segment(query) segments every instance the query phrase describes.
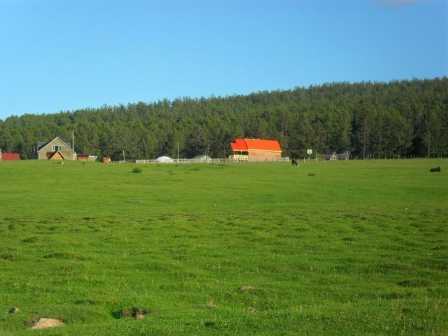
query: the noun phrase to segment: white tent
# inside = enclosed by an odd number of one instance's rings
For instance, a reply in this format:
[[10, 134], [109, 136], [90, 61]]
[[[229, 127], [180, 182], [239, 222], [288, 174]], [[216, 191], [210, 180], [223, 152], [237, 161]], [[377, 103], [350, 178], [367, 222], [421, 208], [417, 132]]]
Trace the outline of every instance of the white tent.
[[162, 156], [158, 157], [155, 161], [159, 163], [173, 163], [174, 161], [173, 159], [167, 156]]

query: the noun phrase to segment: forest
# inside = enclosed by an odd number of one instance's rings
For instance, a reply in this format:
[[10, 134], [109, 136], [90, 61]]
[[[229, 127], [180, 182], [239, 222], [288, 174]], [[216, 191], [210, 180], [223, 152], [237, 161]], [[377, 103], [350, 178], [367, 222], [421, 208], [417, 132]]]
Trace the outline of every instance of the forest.
[[176, 156], [179, 148], [180, 157], [189, 158], [203, 154], [213, 157], [226, 157], [230, 151], [229, 143], [236, 137], [272, 138], [281, 141], [284, 156], [303, 157], [308, 147], [316, 153], [325, 153], [350, 151], [353, 158], [430, 157], [448, 156], [448, 77], [427, 80], [411, 80], [387, 82], [335, 83], [306, 87], [299, 87], [289, 90], [264, 91], [246, 95], [200, 98], [181, 98], [148, 103], [140, 102], [123, 105], [88, 108], [51, 114], [12, 116], [0, 121], [0, 149], [20, 153], [23, 159], [36, 159], [36, 144], [40, 141], [48, 141], [57, 135], [70, 142], [74, 131], [76, 152], [101, 156], [107, 155], [119, 160], [124, 150], [127, 159], [151, 159], [161, 155]]

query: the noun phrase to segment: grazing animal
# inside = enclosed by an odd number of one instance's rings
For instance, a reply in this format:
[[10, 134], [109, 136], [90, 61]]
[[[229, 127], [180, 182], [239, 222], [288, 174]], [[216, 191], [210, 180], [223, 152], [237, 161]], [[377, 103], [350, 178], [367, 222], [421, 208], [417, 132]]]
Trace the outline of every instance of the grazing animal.
[[291, 163], [293, 166], [298, 166], [299, 164], [297, 160], [295, 159], [293, 159], [292, 158]]
[[430, 169], [430, 172], [441, 172], [441, 169], [439, 165], [438, 167], [434, 167]]

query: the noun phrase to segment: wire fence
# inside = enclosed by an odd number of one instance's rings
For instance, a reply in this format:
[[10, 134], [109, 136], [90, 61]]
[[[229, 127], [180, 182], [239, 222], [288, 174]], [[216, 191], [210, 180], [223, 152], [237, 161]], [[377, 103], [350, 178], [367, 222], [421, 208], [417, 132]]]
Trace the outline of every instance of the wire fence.
[[[163, 161], [160, 161], [156, 159], [145, 159], [126, 162], [134, 162], [137, 164], [246, 164], [269, 163], [290, 163], [291, 159], [288, 157], [283, 157], [278, 160], [254, 161], [256, 160], [241, 160], [218, 158], [204, 160], [198, 159], [175, 159]], [[402, 160], [419, 159], [423, 160], [430, 159], [448, 159], [448, 156], [419, 157], [417, 156], [398, 156], [400, 155], [393, 156], [371, 155], [364, 157], [366, 158], [358, 157], [349, 157], [342, 155], [338, 156], [324, 155], [317, 155], [317, 156], [298, 158], [297, 161], [302, 162], [325, 161], [344, 161], [351, 160], [349, 161], [360, 160]], [[124, 160], [119, 162], [124, 163]]]
[[291, 160], [287, 157], [284, 157], [278, 160], [255, 161], [247, 160], [239, 160], [224, 158], [197, 159], [194, 158], [190, 159], [183, 159], [159, 160], [155, 159], [151, 160], [135, 160], [135, 163], [140, 164], [220, 164], [229, 163], [227, 164], [233, 163], [237, 164], [250, 163], [269, 163], [267, 162], [275, 163], [288, 162]]

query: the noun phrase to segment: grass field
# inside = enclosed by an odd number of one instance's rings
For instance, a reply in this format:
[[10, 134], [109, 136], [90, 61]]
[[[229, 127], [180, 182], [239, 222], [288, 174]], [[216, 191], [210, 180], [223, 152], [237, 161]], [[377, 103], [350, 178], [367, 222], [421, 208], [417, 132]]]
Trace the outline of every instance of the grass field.
[[[0, 335], [383, 335], [448, 335], [448, 161], [405, 160], [401, 161], [364, 161], [307, 163], [298, 168], [285, 164], [199, 165], [140, 165], [141, 172], [131, 172], [136, 165], [69, 162], [64, 164], [30, 161], [0, 163]], [[29, 330], [28, 322], [37, 317], [63, 318], [66, 326], [41, 331]], [[130, 307], [141, 307], [150, 311], [145, 319], [119, 318], [118, 311]], [[442, 166], [442, 173], [429, 173], [429, 167]], [[15, 314], [7, 313], [14, 305], [21, 310]]]

